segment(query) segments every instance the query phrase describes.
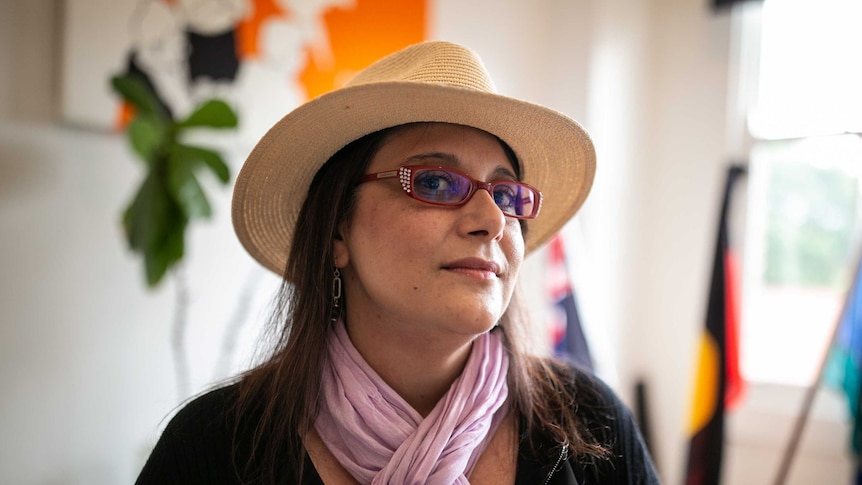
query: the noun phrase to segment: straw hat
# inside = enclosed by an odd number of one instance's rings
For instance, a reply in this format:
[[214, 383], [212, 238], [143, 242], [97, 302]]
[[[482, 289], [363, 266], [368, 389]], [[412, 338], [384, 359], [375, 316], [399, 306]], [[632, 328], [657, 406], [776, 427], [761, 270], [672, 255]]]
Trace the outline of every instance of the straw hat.
[[523, 181], [539, 189], [543, 195], [542, 209], [537, 218], [527, 221], [526, 251], [530, 252], [552, 237], [576, 212], [588, 194], [595, 172], [595, 151], [589, 136], [581, 126], [567, 116], [542, 106], [498, 95], [477, 53], [459, 45], [438, 40], [414, 45], [381, 59], [362, 71], [344, 87], [311, 100], [288, 114], [273, 126], [252, 151], [237, 177], [232, 202], [233, 225], [241, 243], [258, 262], [279, 275], [284, 271], [295, 224], [313, 177], [320, 167], [343, 146], [367, 134], [386, 128], [412, 122], [444, 122], [474, 127], [496, 135], [510, 146], [519, 159]]

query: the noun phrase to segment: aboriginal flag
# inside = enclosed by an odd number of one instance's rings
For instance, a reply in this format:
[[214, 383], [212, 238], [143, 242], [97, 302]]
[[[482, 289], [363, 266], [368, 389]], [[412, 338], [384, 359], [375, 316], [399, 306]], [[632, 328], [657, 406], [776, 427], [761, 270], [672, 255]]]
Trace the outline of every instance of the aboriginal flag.
[[729, 245], [728, 218], [733, 187], [745, 170], [740, 167], [731, 167], [728, 173], [723, 198], [708, 301], [705, 329], [701, 335], [694, 396], [689, 426], [690, 442], [685, 485], [718, 485], [720, 481], [724, 432], [724, 410], [737, 402], [742, 390], [742, 382], [738, 365], [738, 274], [736, 261]]

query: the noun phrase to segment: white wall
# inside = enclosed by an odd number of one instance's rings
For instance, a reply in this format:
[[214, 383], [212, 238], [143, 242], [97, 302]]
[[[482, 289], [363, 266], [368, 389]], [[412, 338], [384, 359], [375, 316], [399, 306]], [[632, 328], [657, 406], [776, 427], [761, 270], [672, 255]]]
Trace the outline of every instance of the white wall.
[[646, 134], [644, 145], [646, 155], [638, 183], [640, 191], [635, 226], [637, 245], [630, 290], [630, 312], [627, 319], [631, 332], [624, 346], [632, 358], [629, 364], [632, 378], [644, 378], [657, 400], [651, 403], [655, 410], [653, 425], [656, 430], [675, 429], [677, 434], [656, 433], [657, 454], [662, 464], [664, 474], [673, 484], [684, 469], [687, 442], [678, 438], [685, 433], [690, 403], [689, 387], [695, 360], [694, 350], [703, 326], [722, 186], [728, 161], [724, 152], [729, 50], [729, 24], [727, 15], [710, 15], [706, 1], [666, 0], [654, 3], [650, 25], [652, 46], [647, 57], [650, 74], [640, 122]]
[[[615, 355], [609, 378], [629, 403], [636, 379], [647, 381], [658, 466], [667, 484], [679, 483], [684, 465], [684, 429], [695, 338], [702, 326], [720, 188], [723, 181], [730, 26], [728, 15], [711, 13], [705, 0], [602, 0], [478, 1], [438, 0], [432, 14], [433, 36], [466, 43], [481, 53], [501, 92], [552, 106], [582, 122], [595, 138], [600, 159], [594, 190], [581, 214], [565, 230], [571, 239], [581, 310]], [[0, 317], [0, 385], [4, 393], [0, 425], [0, 482], [22, 484], [63, 483], [131, 483], [159, 430], [160, 420], [178, 404], [169, 344], [175, 283], [150, 293], [143, 289], [140, 263], [125, 251], [117, 220], [138, 179], [138, 166], [118, 135], [78, 131], [51, 123], [56, 104], [58, 2], [50, 0], [0, 0]], [[193, 393], [227, 374], [219, 365], [220, 347], [244, 287], [254, 291], [250, 312], [228, 372], [244, 367], [277, 280], [253, 264], [235, 241], [228, 216], [230, 190], [211, 184], [217, 218], [192, 230], [187, 275], [191, 294], [188, 337]], [[525, 272], [527, 289], [536, 299], [541, 292], [541, 263], [534, 258]], [[237, 169], [247, 148], [245, 142], [227, 137], [222, 146]], [[759, 483], [740, 471], [731, 483]]]

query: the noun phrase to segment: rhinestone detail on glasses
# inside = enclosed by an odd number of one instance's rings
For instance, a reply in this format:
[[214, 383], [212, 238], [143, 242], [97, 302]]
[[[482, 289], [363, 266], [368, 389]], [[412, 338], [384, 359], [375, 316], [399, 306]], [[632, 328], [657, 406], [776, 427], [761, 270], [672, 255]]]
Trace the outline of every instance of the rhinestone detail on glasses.
[[399, 167], [399, 179], [401, 184], [403, 188], [407, 193], [411, 193], [411, 172], [410, 168], [406, 167]]

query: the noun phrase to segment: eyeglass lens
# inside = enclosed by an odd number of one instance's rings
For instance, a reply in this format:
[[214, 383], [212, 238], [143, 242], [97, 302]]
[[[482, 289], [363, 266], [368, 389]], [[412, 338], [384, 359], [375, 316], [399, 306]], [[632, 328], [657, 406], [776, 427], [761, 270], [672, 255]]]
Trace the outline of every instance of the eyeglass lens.
[[[419, 169], [413, 171], [412, 186], [414, 196], [421, 200], [437, 204], [457, 205], [464, 202], [472, 192], [474, 182], [463, 174], [441, 168], [433, 169]], [[517, 216], [528, 216], [532, 214], [537, 200], [535, 192], [526, 185], [513, 181], [497, 181], [490, 184], [491, 192], [495, 203], [504, 213]]]

